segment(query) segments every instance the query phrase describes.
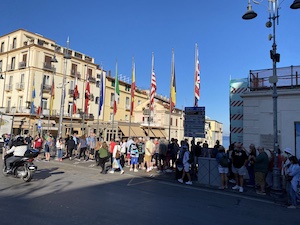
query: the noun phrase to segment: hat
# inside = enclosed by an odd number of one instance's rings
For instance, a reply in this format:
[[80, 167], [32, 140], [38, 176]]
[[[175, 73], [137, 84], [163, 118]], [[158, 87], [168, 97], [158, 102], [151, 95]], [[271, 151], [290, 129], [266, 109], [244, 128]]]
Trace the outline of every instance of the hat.
[[284, 152], [288, 154], [293, 155], [292, 150], [290, 148], [286, 148], [285, 147]]

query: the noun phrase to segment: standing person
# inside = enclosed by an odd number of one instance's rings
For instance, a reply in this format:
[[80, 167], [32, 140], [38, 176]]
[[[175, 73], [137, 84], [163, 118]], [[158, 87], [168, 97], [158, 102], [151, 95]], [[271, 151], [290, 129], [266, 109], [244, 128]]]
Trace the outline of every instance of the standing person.
[[144, 139], [146, 139], [145, 148], [145, 156], [144, 160], [146, 164], [147, 168], [146, 172], [150, 172], [152, 169], [151, 163], [152, 159], [153, 152], [154, 148], [154, 144], [153, 143], [148, 136]]
[[43, 138], [42, 138], [40, 133], [38, 133], [38, 136], [37, 134], [34, 140], [33, 147], [39, 151], [39, 156], [36, 158], [39, 160], [41, 160], [40, 154], [43, 148], [43, 140], [44, 142]]
[[218, 153], [220, 145], [219, 140], [216, 140], [216, 142], [213, 149], [212, 150], [211, 154], [211, 158], [216, 158], [216, 156]]
[[246, 152], [243, 150], [242, 149], [242, 144], [240, 143], [236, 143], [235, 149], [232, 153], [232, 171], [234, 174], [236, 182], [236, 186], [232, 187], [233, 190], [238, 190], [242, 193], [244, 191], [243, 186], [244, 181], [244, 177], [246, 174], [247, 173], [245, 165], [246, 165], [248, 157], [247, 156]]
[[[266, 178], [268, 171], [269, 164], [269, 160], [268, 156], [264, 150], [264, 148], [260, 146], [257, 149], [259, 153], [254, 159], [254, 164], [255, 180], [255, 184], [260, 187], [260, 190], [256, 191], [256, 193], [262, 195], [266, 195], [265, 187], [266, 185]], [[249, 155], [250, 157], [251, 152], [251, 150]]]
[[111, 165], [113, 164], [113, 151], [116, 144], [115, 140], [113, 139], [112, 139], [109, 145], [109, 151], [110, 155]]
[[208, 144], [206, 140], [205, 139], [205, 143], [204, 141], [202, 148], [203, 146], [202, 151], [202, 157], [205, 157], [210, 158], [211, 156], [210, 157], [210, 152], [208, 148]]
[[100, 141], [100, 137], [96, 137], [96, 141], [95, 154], [95, 160], [97, 165], [99, 165], [99, 151], [102, 145], [102, 142]]
[[31, 142], [33, 142], [33, 138], [31, 136], [29, 132], [25, 138], [25, 143], [27, 144], [28, 148], [31, 148], [33, 143]]
[[92, 132], [90, 135], [89, 141], [88, 146], [89, 144], [90, 153], [89, 158], [90, 160], [94, 160], [95, 158], [95, 154], [94, 156], [95, 152], [96, 142], [96, 137], [95, 133]]
[[166, 157], [168, 148], [166, 139], [162, 138], [159, 142], [159, 163], [158, 168], [159, 166], [159, 172], [162, 173], [164, 172], [166, 165]]
[[182, 161], [183, 165], [183, 171], [182, 176], [179, 180], [178, 178], [178, 182], [183, 183], [184, 181], [185, 175], [187, 175], [188, 181], [184, 183], [186, 184], [189, 185], [192, 185], [191, 177], [189, 171], [190, 173], [190, 165], [189, 161], [190, 155], [190, 151], [189, 151], [187, 146], [185, 144], [183, 147], [184, 153]]
[[126, 151], [126, 149], [127, 139], [125, 138], [122, 139], [121, 148], [121, 155], [120, 162], [123, 168], [125, 165], [125, 159], [127, 155], [126, 154], [127, 149]]
[[154, 150], [154, 156], [155, 166], [152, 168], [158, 168], [159, 156], [159, 141], [156, 137], [154, 140], [154, 147], [155, 145]]
[[228, 180], [230, 183], [234, 183], [235, 184], [236, 182], [234, 178], [234, 173], [232, 171], [232, 154], [235, 147], [235, 143], [231, 143], [229, 146], [227, 153], [229, 161], [229, 167], [228, 165], [229, 171], [228, 176]]
[[[287, 171], [290, 166], [291, 162], [290, 162], [288, 154], [285, 152], [281, 154], [282, 160], [281, 174], [282, 180], [282, 186], [283, 190], [287, 193], [287, 192], [289, 189], [290, 182], [287, 181], [288, 173]], [[290, 203], [291, 202], [289, 198], [287, 199], [288, 203]], [[289, 195], [287, 196], [289, 197]]]
[[138, 165], [139, 169], [145, 169], [145, 164], [144, 160], [145, 152], [145, 144], [143, 138], [140, 137], [138, 140], [139, 140], [137, 144], [139, 154], [138, 161]]
[[[120, 170], [120, 174], [124, 174], [124, 171], [120, 163], [121, 151], [120, 140], [118, 139], [117, 138], [116, 143], [113, 150], [113, 155], [112, 153], [113, 161], [114, 159], [117, 163], [118, 167]], [[110, 173], [114, 173], [115, 168], [112, 167], [111, 171], [108, 172]]]
[[129, 137], [126, 143], [126, 153], [127, 163], [126, 167], [130, 167], [131, 163], [130, 160], [131, 162], [130, 152], [130, 148], [131, 144], [132, 144], [134, 143], [135, 145], [134, 139], [133, 141], [132, 137]]
[[56, 144], [57, 152], [58, 161], [62, 162], [60, 161], [62, 161], [63, 153], [65, 147], [63, 138], [61, 137], [60, 136], [57, 140]]
[[101, 173], [103, 174], [107, 174], [106, 173], [105, 163], [108, 161], [109, 155], [108, 150], [108, 146], [106, 142], [104, 141], [101, 146], [98, 152], [99, 154], [99, 162], [98, 164], [102, 169]]
[[75, 155], [77, 158], [78, 154], [78, 151], [79, 139], [77, 135], [78, 135], [77, 132], [74, 132], [73, 134], [73, 138], [75, 145], [74, 147], [75, 151]]
[[138, 140], [137, 138], [134, 138], [134, 141], [129, 145], [130, 159], [130, 171], [138, 172], [137, 165], [138, 167], [138, 158], [139, 156], [137, 144]]
[[68, 156], [66, 157], [69, 157], [69, 160], [72, 160], [73, 153], [74, 147], [75, 149], [75, 144], [74, 140], [72, 136], [70, 136], [66, 143], [67, 147], [67, 152]]
[[249, 178], [249, 182], [248, 180], [247, 186], [252, 187], [254, 187], [255, 183], [255, 177], [254, 168], [254, 164], [257, 153], [257, 151], [254, 144], [250, 144], [249, 149], [248, 161], [246, 167], [248, 172]]
[[218, 153], [216, 155], [216, 160], [218, 163], [218, 172], [219, 170], [221, 184], [219, 188], [221, 190], [227, 189], [228, 187], [228, 176], [227, 178], [228, 170], [228, 157], [225, 151], [225, 149], [224, 147], [220, 145], [218, 149]]
[[84, 160], [88, 160], [88, 158], [87, 153], [86, 155], [88, 145], [87, 144], [87, 136], [88, 135], [84, 134], [79, 138], [79, 142], [78, 147], [79, 151], [78, 160], [80, 161], [82, 154], [84, 159]]
[[291, 177], [290, 182], [291, 184], [288, 191], [288, 194], [291, 200], [291, 205], [287, 207], [290, 209], [296, 209], [297, 205], [297, 199], [300, 200], [300, 195], [298, 191], [297, 185], [299, 185], [300, 181], [300, 167], [298, 163], [298, 159], [294, 156], [291, 156], [289, 159], [291, 163], [291, 164], [287, 171], [287, 175]]
[[48, 136], [45, 143], [45, 150], [44, 148], [45, 154], [45, 161], [48, 162], [50, 161], [50, 148], [52, 148], [53, 142], [53, 140], [51, 136]]

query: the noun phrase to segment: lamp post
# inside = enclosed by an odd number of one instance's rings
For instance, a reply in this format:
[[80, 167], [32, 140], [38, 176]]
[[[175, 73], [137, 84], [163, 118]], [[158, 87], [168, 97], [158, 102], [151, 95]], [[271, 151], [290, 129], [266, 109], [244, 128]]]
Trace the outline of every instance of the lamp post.
[[[272, 70], [272, 76], [269, 77], [269, 82], [273, 84], [273, 92], [272, 96], [273, 100], [273, 147], [275, 155], [274, 159], [273, 174], [273, 182], [272, 189], [275, 191], [280, 191], [281, 189], [280, 171], [278, 167], [278, 134], [277, 111], [277, 100], [278, 96], [277, 91], [277, 83], [278, 79], [277, 74], [277, 64], [280, 60], [280, 54], [277, 53], [276, 34], [276, 22], [278, 26], [279, 10], [279, 5], [278, 0], [268, 0], [269, 20], [266, 24], [267, 29], [273, 27], [273, 34], [269, 36], [269, 41], [273, 39], [272, 50], [270, 51], [270, 55], [273, 65]], [[241, 17], [246, 20], [255, 18], [257, 15], [252, 9], [251, 0], [248, 0], [248, 4], [246, 13]], [[300, 0], [295, 0], [293, 4], [289, 8], [296, 9], [300, 8]], [[262, 0], [259, 2], [252, 0], [256, 4], [258, 4], [264, 0]]]
[[65, 87], [67, 83], [66, 82], [67, 64], [67, 60], [70, 59], [71, 59], [71, 55], [69, 53], [69, 39], [68, 37], [67, 43], [67, 47], [64, 53], [64, 65], [65, 63], [64, 71], [62, 87], [62, 93], [60, 107], [59, 124], [59, 128], [58, 137], [62, 137], [62, 125], [64, 109], [65, 97], [66, 94]]
[[13, 114], [11, 128], [11, 135], [13, 135], [13, 128], [15, 115], [16, 107], [12, 107], [11, 110], [11, 111]]

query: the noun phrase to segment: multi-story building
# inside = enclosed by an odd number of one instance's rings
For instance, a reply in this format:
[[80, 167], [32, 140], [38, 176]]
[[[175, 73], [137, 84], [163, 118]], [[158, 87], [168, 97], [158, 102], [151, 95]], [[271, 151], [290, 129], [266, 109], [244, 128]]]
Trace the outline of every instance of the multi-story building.
[[[133, 115], [130, 114], [131, 102], [131, 84], [128, 79], [119, 79], [120, 98], [117, 107], [117, 114], [113, 112], [115, 77], [95, 63], [95, 59], [77, 51], [70, 49], [67, 43], [65, 48], [54, 41], [39, 34], [20, 29], [0, 37], [0, 79], [0, 92], [0, 114], [14, 115], [13, 132], [24, 134], [29, 132], [34, 135], [38, 132], [51, 132], [54, 136], [58, 135], [61, 128], [62, 136], [74, 132], [81, 134], [93, 131], [108, 141], [116, 137], [121, 138], [131, 136], [143, 137], [147, 136], [160, 138], [164, 137], [168, 139], [172, 137], [180, 140], [184, 138], [183, 125], [184, 114], [183, 110], [175, 109], [170, 114], [169, 99], [156, 94], [153, 113], [149, 109], [149, 90], [136, 89], [134, 96], [134, 106]], [[100, 80], [103, 80], [103, 106], [99, 115], [100, 88], [102, 87]], [[73, 97], [77, 85], [78, 95], [75, 101]], [[207, 139], [212, 140], [214, 135], [209, 133]], [[88, 96], [86, 92], [88, 85], [90, 90]]]
[[[85, 120], [91, 120], [97, 111], [95, 100], [94, 93], [99, 93], [99, 89], [96, 85], [96, 74], [100, 73], [98, 65], [94, 63], [94, 59], [82, 53], [60, 46], [54, 41], [43, 36], [21, 29], [0, 37], [0, 64], [1, 74], [3, 78], [0, 82], [2, 92], [0, 95], [0, 104], [1, 112], [14, 115], [14, 133], [19, 132], [23, 133], [30, 132], [35, 133], [39, 131], [50, 131], [57, 135], [60, 113], [61, 99], [65, 89], [65, 95], [64, 102], [62, 128], [64, 134], [71, 129], [81, 129], [79, 125], [84, 109], [85, 99], [84, 91], [88, 80], [90, 84], [89, 108], [86, 112]], [[79, 95], [76, 101], [77, 110], [73, 114], [73, 93], [76, 80], [78, 88]], [[52, 92], [54, 96], [53, 103], [53, 107], [50, 107]], [[63, 86], [63, 77], [67, 77]], [[54, 88], [54, 93], [52, 90], [52, 85]], [[71, 57], [64, 57], [67, 55]]]

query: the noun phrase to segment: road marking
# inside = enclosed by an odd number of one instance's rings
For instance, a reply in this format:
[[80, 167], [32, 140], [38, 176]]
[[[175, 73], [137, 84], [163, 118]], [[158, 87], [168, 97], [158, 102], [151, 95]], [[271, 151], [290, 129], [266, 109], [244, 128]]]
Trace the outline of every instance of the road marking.
[[133, 183], [132, 183], [134, 179], [135, 179], [137, 178], [133, 178], [128, 182], [127, 186], [132, 186], [142, 184], [151, 182], [153, 180], [147, 180], [139, 182]]
[[277, 204], [269, 200], [259, 199], [254, 197], [246, 196], [242, 194], [238, 194], [226, 192], [222, 192], [215, 190], [211, 190], [203, 188], [196, 187], [180, 184], [175, 184], [163, 181], [159, 181], [159, 183], [167, 185], [172, 186], [189, 189], [201, 191], [211, 193], [217, 194], [224, 195], [232, 197], [236, 197], [245, 199], [259, 202], [271, 204]]

